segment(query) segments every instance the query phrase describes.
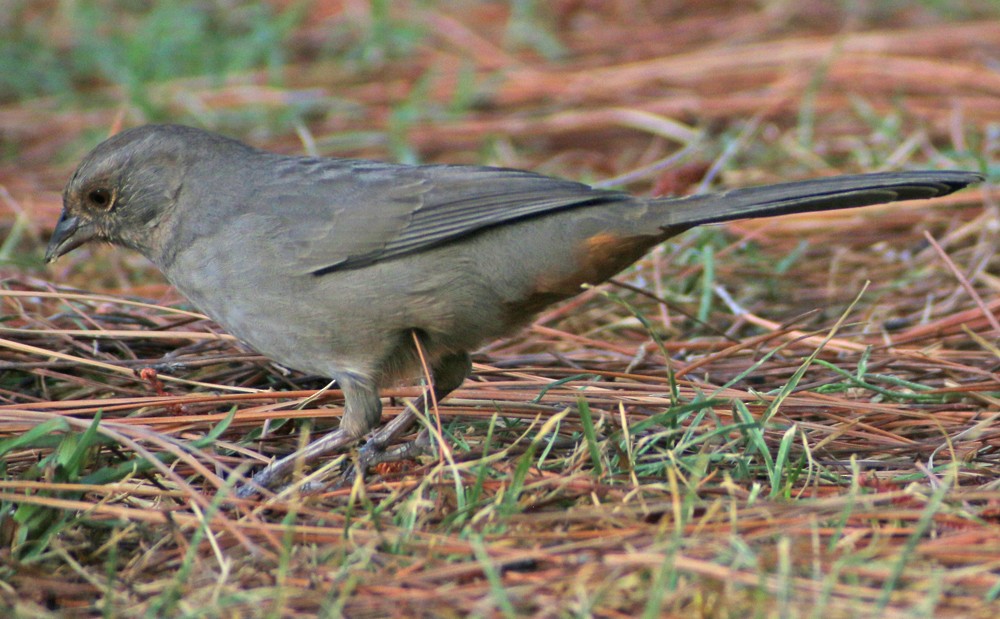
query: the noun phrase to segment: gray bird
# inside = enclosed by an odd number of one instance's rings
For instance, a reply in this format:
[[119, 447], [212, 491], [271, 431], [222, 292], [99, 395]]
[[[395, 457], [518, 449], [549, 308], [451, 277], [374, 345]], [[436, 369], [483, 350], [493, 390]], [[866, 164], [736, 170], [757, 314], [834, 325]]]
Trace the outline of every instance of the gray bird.
[[[420, 374], [415, 336], [430, 363], [437, 400], [459, 387], [471, 370], [469, 353], [486, 342], [518, 331], [545, 307], [578, 294], [583, 284], [599, 284], [627, 267], [657, 243], [700, 224], [943, 196], [984, 179], [980, 174], [962, 171], [921, 171], [832, 177], [676, 199], [649, 199], [513, 169], [455, 165], [408, 166], [362, 160], [278, 155], [210, 132], [178, 125], [150, 125], [124, 131], [100, 144], [84, 158], [64, 190], [64, 210], [48, 245], [48, 262], [94, 238], [136, 250], [152, 261], [191, 302], [239, 339], [283, 365], [336, 380], [346, 400], [339, 430], [274, 463], [254, 476], [256, 486], [273, 486], [292, 470], [298, 457], [309, 461], [362, 437], [378, 425], [381, 414], [379, 387]], [[372, 439], [365, 448], [375, 452], [413, 419], [405, 413]]]

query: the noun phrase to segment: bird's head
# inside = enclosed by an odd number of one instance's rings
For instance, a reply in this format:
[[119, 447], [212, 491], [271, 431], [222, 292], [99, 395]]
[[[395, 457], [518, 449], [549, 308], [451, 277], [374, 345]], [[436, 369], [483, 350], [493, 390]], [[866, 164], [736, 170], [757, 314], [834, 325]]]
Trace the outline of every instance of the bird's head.
[[189, 172], [210, 163], [209, 159], [224, 157], [234, 148], [249, 149], [241, 143], [193, 128], [176, 125], [148, 125], [124, 131], [99, 144], [81, 162], [63, 191], [63, 210], [46, 250], [46, 261], [50, 262], [91, 240], [101, 240], [140, 251], [152, 258], [161, 236], [160, 226], [175, 208]]

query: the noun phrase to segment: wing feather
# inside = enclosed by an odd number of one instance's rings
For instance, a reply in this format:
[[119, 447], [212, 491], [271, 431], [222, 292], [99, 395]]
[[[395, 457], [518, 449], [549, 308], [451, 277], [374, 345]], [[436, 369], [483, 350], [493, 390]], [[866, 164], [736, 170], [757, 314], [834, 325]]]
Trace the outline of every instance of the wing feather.
[[408, 166], [358, 160], [313, 158], [282, 158], [277, 164], [278, 174], [270, 184], [260, 188], [255, 198], [283, 204], [272, 238], [279, 246], [279, 253], [298, 271], [319, 276], [398, 258], [449, 242], [498, 225], [575, 207], [631, 200], [629, 194], [593, 189], [587, 185], [513, 169], [458, 165]]

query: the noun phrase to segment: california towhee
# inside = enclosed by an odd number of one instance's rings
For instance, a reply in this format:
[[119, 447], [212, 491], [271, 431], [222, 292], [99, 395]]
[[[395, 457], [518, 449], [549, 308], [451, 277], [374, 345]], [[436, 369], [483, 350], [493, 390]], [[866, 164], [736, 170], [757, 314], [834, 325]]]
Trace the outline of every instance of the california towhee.
[[[599, 284], [633, 263], [655, 244], [700, 224], [942, 196], [984, 179], [980, 174], [962, 171], [921, 171], [833, 177], [675, 199], [649, 199], [513, 169], [451, 165], [408, 166], [360, 160], [288, 156], [265, 152], [220, 135], [185, 126], [151, 125], [124, 131], [99, 145], [83, 159], [64, 191], [64, 208], [45, 255], [50, 261], [94, 238], [139, 251], [200, 309], [241, 340], [285, 366], [335, 379], [345, 395], [345, 408], [340, 429], [264, 469], [253, 478], [259, 486], [271, 486], [292, 470], [297, 457], [309, 461], [363, 436], [378, 425], [381, 413], [379, 387], [420, 374], [415, 335], [433, 371], [433, 394], [439, 399], [460, 386], [471, 370], [469, 352], [530, 322], [541, 309], [579, 293], [583, 284]], [[365, 446], [377, 450], [413, 418], [406, 412]]]

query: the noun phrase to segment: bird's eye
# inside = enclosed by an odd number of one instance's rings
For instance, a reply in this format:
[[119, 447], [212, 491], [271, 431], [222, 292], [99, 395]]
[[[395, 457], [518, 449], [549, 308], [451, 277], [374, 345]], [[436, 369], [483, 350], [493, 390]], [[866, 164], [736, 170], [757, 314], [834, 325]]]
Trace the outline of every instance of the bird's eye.
[[98, 188], [90, 191], [87, 195], [88, 201], [93, 205], [100, 208], [106, 208], [111, 205], [112, 197], [111, 192], [104, 188]]

